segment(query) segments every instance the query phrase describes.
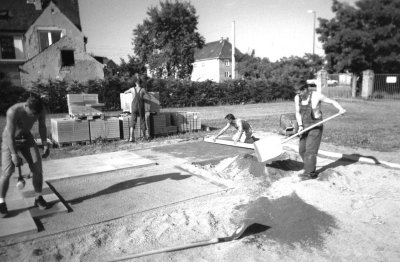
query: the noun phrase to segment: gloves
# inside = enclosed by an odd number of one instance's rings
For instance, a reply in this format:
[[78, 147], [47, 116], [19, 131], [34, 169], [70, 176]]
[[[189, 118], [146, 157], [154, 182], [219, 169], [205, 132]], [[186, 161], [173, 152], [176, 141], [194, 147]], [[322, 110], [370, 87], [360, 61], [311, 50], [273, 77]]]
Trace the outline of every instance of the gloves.
[[18, 154], [11, 154], [13, 164], [17, 167], [21, 166], [22, 164], [22, 160], [19, 156]]
[[43, 148], [43, 151], [42, 158], [47, 158], [49, 156], [50, 152], [50, 150], [48, 146], [46, 144]]

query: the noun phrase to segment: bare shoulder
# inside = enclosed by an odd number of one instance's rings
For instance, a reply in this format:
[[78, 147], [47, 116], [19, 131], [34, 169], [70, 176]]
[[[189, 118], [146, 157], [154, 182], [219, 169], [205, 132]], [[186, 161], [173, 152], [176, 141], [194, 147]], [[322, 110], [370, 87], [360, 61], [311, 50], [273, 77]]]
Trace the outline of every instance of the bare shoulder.
[[22, 114], [22, 111], [23, 113], [25, 103], [18, 103], [16, 104], [15, 104], [8, 109], [6, 114], [7, 114], [8, 117], [14, 117]]

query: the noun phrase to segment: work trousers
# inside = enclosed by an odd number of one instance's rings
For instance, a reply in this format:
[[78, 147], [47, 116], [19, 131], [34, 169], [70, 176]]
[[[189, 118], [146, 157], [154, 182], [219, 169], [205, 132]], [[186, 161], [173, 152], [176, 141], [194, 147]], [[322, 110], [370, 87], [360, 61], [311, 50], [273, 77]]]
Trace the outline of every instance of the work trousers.
[[315, 172], [316, 168], [316, 164], [317, 156], [321, 141], [323, 130], [322, 126], [310, 130], [302, 134], [300, 138], [299, 145], [299, 153], [303, 161], [304, 165], [304, 170], [305, 174], [311, 174]]

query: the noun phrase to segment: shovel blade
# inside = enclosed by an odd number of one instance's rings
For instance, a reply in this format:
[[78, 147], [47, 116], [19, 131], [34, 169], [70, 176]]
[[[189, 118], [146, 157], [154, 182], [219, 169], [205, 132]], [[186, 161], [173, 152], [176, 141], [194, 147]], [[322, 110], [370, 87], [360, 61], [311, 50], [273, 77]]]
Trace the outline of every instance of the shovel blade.
[[274, 137], [267, 137], [254, 142], [254, 148], [256, 156], [259, 162], [263, 163], [265, 162], [269, 162], [277, 158], [284, 152], [283, 149], [281, 142], [278, 138]]

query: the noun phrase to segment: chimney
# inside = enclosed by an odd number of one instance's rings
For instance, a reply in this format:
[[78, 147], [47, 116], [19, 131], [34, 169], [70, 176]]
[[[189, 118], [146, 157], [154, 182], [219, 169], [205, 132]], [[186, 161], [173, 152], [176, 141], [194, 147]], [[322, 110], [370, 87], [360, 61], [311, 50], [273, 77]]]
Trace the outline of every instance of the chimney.
[[27, 0], [27, 2], [25, 3], [30, 4], [34, 4], [35, 8], [35, 10], [40, 11], [38, 10], [42, 10], [42, 0]]

